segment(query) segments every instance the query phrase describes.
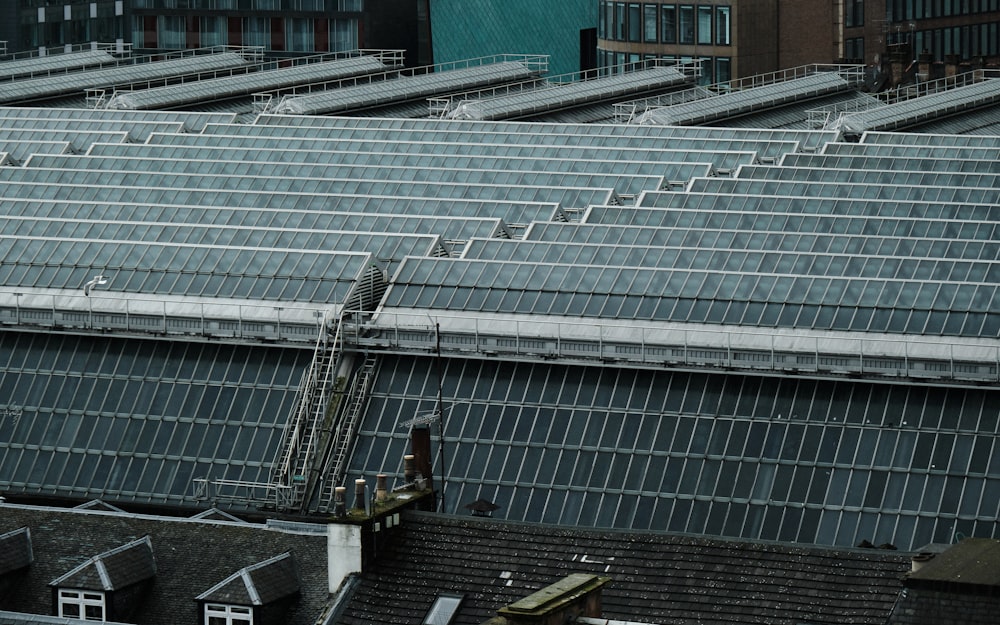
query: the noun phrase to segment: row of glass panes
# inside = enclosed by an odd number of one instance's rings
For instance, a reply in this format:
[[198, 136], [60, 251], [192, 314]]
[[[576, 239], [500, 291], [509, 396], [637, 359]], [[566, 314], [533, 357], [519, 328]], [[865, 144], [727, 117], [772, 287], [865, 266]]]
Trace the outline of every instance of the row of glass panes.
[[[537, 219], [546, 220], [554, 217], [555, 205], [490, 204], [460, 201], [444, 203], [438, 200], [348, 196], [334, 199], [337, 211], [262, 209], [240, 208], [236, 210], [225, 207], [211, 206], [197, 207], [127, 204], [83, 203], [56, 201], [37, 201], [8, 199], [0, 208], [0, 214], [19, 217], [33, 216], [39, 219], [101, 219], [120, 222], [141, 220], [177, 224], [226, 225], [278, 229], [339, 230], [357, 232], [436, 234], [447, 239], [463, 239], [494, 236], [505, 228], [501, 219], [462, 217], [461, 213], [497, 213], [524, 222]], [[359, 212], [347, 212], [353, 208]]]
[[731, 501], [721, 501], [663, 496], [654, 498], [616, 492], [591, 493], [569, 490], [459, 483], [451, 486], [454, 498], [461, 502], [484, 498], [500, 505], [506, 519], [570, 525], [702, 534], [759, 540], [854, 546], [864, 540], [879, 544], [889, 543], [901, 548], [915, 551], [930, 543], [951, 543], [957, 535], [996, 536], [998, 532], [994, 521], [910, 513], [824, 509], [814, 506], [800, 507]]
[[[903, 182], [882, 183], [859, 180], [828, 182], [761, 180], [733, 178], [697, 178], [690, 181], [688, 191], [701, 193], [811, 197], [851, 199], [868, 199], [951, 203], [966, 202], [973, 204], [1000, 204], [1000, 191], [995, 188], [972, 188], [965, 186], [933, 186], [936, 182], [926, 181], [924, 185], [908, 185]], [[946, 174], [951, 182], [957, 184], [954, 174]], [[938, 174], [921, 173], [921, 177], [942, 176]], [[798, 170], [820, 172], [825, 175], [825, 170]], [[906, 177], [906, 173], [900, 172], [899, 177]]]
[[[369, 195], [395, 195], [432, 198], [501, 199], [510, 201], [557, 202], [566, 207], [582, 208], [595, 203], [609, 204], [615, 196], [611, 187], [605, 188], [542, 186], [509, 186], [509, 182], [471, 184], [467, 183], [413, 181], [296, 179], [152, 174], [122, 172], [47, 170], [28, 168], [0, 169], [0, 188], [13, 190], [11, 196], [25, 199], [56, 196], [65, 197], [55, 190], [71, 186], [82, 189], [74, 198], [83, 201], [95, 199], [97, 192], [94, 187], [107, 187], [115, 201], [169, 202], [171, 197], [180, 204], [211, 204], [207, 197], [227, 191], [236, 199], [227, 204], [262, 206], [249, 200], [251, 194], [266, 193], [280, 196], [276, 199], [281, 207], [296, 207], [295, 193], [312, 196], [338, 194]], [[27, 185], [37, 185], [42, 189], [32, 189]]]
[[[0, 345], [0, 368], [13, 376], [18, 371], [63, 373], [68, 376], [81, 378], [80, 384], [106, 388], [110, 378], [156, 379], [166, 382], [197, 382], [284, 388], [298, 384], [301, 375], [302, 353], [292, 349], [276, 350], [208, 343], [166, 342], [147, 343], [134, 340], [117, 340], [89, 341], [58, 334], [6, 333]], [[26, 392], [28, 388], [18, 389], [14, 377], [3, 381], [4, 395], [11, 403], [21, 405], [18, 392]], [[165, 414], [187, 415], [176, 406]], [[247, 414], [246, 419], [259, 419], [261, 415]], [[62, 402], [68, 398], [55, 398]]]
[[[510, 122], [443, 120], [427, 118], [322, 117], [305, 117], [285, 115], [262, 114], [248, 127], [250, 132], [264, 132], [266, 126], [283, 126], [287, 128], [313, 128], [316, 136], [325, 136], [340, 129], [360, 129], [385, 131], [400, 130], [459, 130], [479, 132], [502, 132], [508, 134], [526, 134], [540, 137], [556, 134], [638, 136], [648, 136], [677, 139], [717, 139], [787, 141], [799, 143], [804, 147], [816, 147], [838, 139], [837, 131], [778, 129], [660, 126], [647, 126], [631, 124], [588, 124], [521, 122]], [[206, 132], [214, 132], [213, 127], [206, 127]], [[229, 134], [228, 130], [222, 129], [221, 134]]]
[[67, 193], [80, 202], [96, 201], [131, 202], [164, 204], [173, 203], [182, 206], [252, 206], [260, 208], [284, 208], [304, 210], [321, 210], [330, 206], [330, 196], [344, 195], [417, 197], [451, 199], [537, 203], [555, 203], [567, 207], [583, 208], [592, 204], [607, 204], [615, 199], [614, 191], [610, 189], [582, 189], [539, 187], [506, 187], [502, 185], [479, 185], [351, 181], [337, 187], [322, 185], [318, 188], [302, 188], [297, 184], [284, 184], [272, 189], [223, 189], [211, 188], [195, 189], [173, 188], [166, 184], [158, 188], [150, 187], [146, 177], [144, 185], [141, 179], [135, 179], [136, 186], [81, 184], [54, 184], [42, 182], [10, 182], [0, 179], [0, 189], [10, 197], [25, 199], [57, 199], [67, 197]]
[[[259, 162], [239, 160], [194, 160], [159, 158], [101, 157], [66, 155], [41, 155], [31, 159], [30, 166], [46, 169], [64, 169], [196, 174], [218, 176], [251, 176], [255, 177], [368, 179], [374, 176], [384, 179], [402, 180], [414, 177], [427, 179], [460, 180], [494, 179], [502, 176], [501, 172], [516, 178], [515, 172], [540, 176], [544, 173], [558, 173], [559, 186], [574, 185], [593, 178], [596, 187], [626, 177], [660, 178], [672, 174], [671, 179], [680, 179], [677, 170], [671, 163], [647, 161], [599, 161], [535, 159], [511, 159], [476, 157], [439, 157], [423, 155], [408, 155], [398, 158], [356, 154], [344, 162], [336, 160], [330, 163], [305, 163]], [[719, 166], [736, 166], [740, 161], [748, 163], [754, 159], [751, 153], [727, 159], [718, 154]], [[584, 173], [592, 178], [580, 178]], [[698, 173], [706, 173], [703, 167]]]
[[825, 145], [821, 154], [828, 155], [846, 156], [850, 155], [889, 158], [912, 158], [916, 157], [964, 160], [1000, 160], [1000, 147], [934, 146], [903, 144], [850, 143], [831, 142]]
[[950, 260], [882, 258], [860, 256], [852, 254], [838, 255], [810, 254], [795, 252], [749, 252], [703, 249], [696, 247], [675, 248], [655, 247], [626, 247], [572, 244], [530, 243], [512, 240], [510, 245], [485, 245], [480, 241], [465, 251], [462, 258], [505, 262], [557, 264], [592, 265], [624, 267], [669, 268], [676, 270], [703, 269], [745, 273], [773, 273], [835, 277], [855, 277], [965, 282], [1000, 282], [1000, 261], [986, 262], [962, 262]]
[[975, 160], [960, 158], [951, 158], [927, 154], [919, 157], [885, 156], [862, 154], [814, 154], [791, 153], [784, 155], [780, 166], [787, 167], [858, 170], [864, 169], [885, 171], [987, 173], [996, 173], [996, 161], [984, 155]]
[[0, 462], [9, 478], [5, 483], [5, 491], [45, 495], [71, 496], [79, 498], [100, 498], [148, 503], [192, 504], [193, 479], [201, 478], [224, 479], [251, 482], [266, 482], [269, 478], [270, 466], [238, 461], [221, 464], [208, 460], [154, 458], [143, 455], [101, 455], [79, 451], [72, 452], [9, 448]]
[[562, 294], [544, 291], [513, 292], [509, 290], [461, 287], [413, 287], [403, 290], [397, 287], [389, 289], [384, 307], [419, 308], [501, 314], [510, 313], [595, 318], [611, 320], [639, 320], [736, 325], [751, 327], [773, 327], [879, 333], [892, 333], [983, 338], [1000, 337], [1000, 314], [989, 312], [970, 312], [939, 310], [915, 310], [853, 305], [731, 301], [657, 296]]
[[[292, 139], [308, 139], [316, 141], [339, 140], [467, 143], [513, 145], [598, 145], [606, 147], [622, 147], [627, 146], [664, 149], [686, 149], [685, 145], [664, 144], [664, 138], [672, 142], [696, 141], [712, 150], [719, 144], [735, 150], [734, 144], [745, 150], [757, 143], [778, 143], [800, 145], [804, 137], [789, 133], [772, 136], [765, 131], [735, 132], [731, 134], [698, 132], [658, 132], [636, 133], [608, 132], [603, 129], [615, 126], [597, 124], [590, 131], [577, 125], [552, 125], [565, 129], [561, 132], [540, 131], [536, 134], [529, 131], [534, 125], [526, 122], [507, 123], [507, 128], [494, 128], [479, 125], [490, 122], [474, 122], [470, 125], [456, 120], [447, 120], [448, 126], [423, 126], [379, 129], [365, 126], [351, 127], [306, 125], [302, 126], [236, 125], [217, 124], [205, 127], [206, 134], [236, 137], [271, 138], [286, 142]], [[170, 137], [174, 141], [204, 141], [191, 137]], [[639, 128], [664, 128], [661, 126], [635, 126]]]
[[[69, 239], [138, 241], [231, 247], [280, 248], [300, 250], [336, 250], [340, 252], [368, 252], [379, 258], [401, 259], [405, 255], [432, 255], [439, 246], [439, 238], [432, 235], [379, 233], [351, 231], [340, 232], [281, 230], [269, 228], [221, 227], [217, 225], [188, 225], [110, 222], [84, 222], [67, 220], [17, 219], [8, 217], [0, 226], [0, 255], [4, 255], [3, 237], [25, 237], [32, 241], [36, 237], [56, 237]], [[301, 259], [296, 264], [279, 266], [273, 276], [290, 275], [303, 277]], [[150, 265], [159, 269], [169, 270], [174, 268], [173, 264], [184, 259], [166, 253], [170, 263]], [[178, 269], [192, 271], [192, 266], [186, 264]], [[47, 249], [56, 250], [56, 243], [49, 243]]]
[[740, 169], [739, 178], [750, 179], [813, 182], [831, 182], [876, 185], [912, 185], [918, 187], [968, 187], [971, 192], [975, 187], [991, 188], [996, 184], [1000, 174], [989, 173], [906, 171], [851, 169], [839, 169], [816, 167], [760, 167], [751, 165]]
[[1000, 137], [989, 135], [966, 135], [915, 133], [904, 133], [868, 131], [862, 134], [861, 142], [862, 144], [918, 145], [935, 147], [940, 146], [1000, 148]]
[[997, 287], [996, 283], [965, 283], [829, 277], [797, 275], [750, 274], [726, 271], [683, 270], [668, 268], [641, 268], [501, 262], [447, 259], [423, 259], [410, 257], [402, 264], [392, 287], [405, 292], [407, 287], [414, 287], [407, 296], [395, 296], [409, 301], [421, 286], [432, 289], [457, 287], [509, 290], [516, 301], [523, 293], [540, 292], [567, 295], [626, 295], [638, 297], [670, 297], [747, 301], [801, 303], [817, 305], [876, 306], [921, 309], [991, 311]]
[[0, 116], [3, 121], [2, 137], [6, 137], [17, 131], [33, 131], [37, 133], [61, 133], [65, 135], [89, 133], [99, 133], [109, 137], [101, 141], [118, 142], [120, 136], [129, 135], [143, 139], [154, 132], [163, 133], [179, 133], [184, 131], [184, 123], [167, 120], [141, 120], [101, 119], [87, 119], [5, 117]]
[[884, 236], [822, 234], [776, 231], [728, 230], [630, 226], [546, 222], [536, 222], [525, 234], [525, 239], [534, 242], [643, 246], [653, 245], [680, 248], [692, 248], [699, 247], [738, 251], [784, 252], [848, 254], [865, 256], [956, 260], [960, 259], [994, 261], [1000, 253], [1000, 241]]
[[[886, 206], [886, 202], [873, 203], [864, 216], [842, 215], [830, 210], [813, 210], [818, 214], [781, 212], [782, 208], [777, 202], [767, 202], [768, 208], [774, 206], [775, 210], [747, 211], [748, 202], [724, 202], [722, 197], [717, 208], [667, 208], [633, 207], [626, 211], [616, 206], [591, 206], [581, 223], [656, 228], [678, 227], [689, 228], [710, 228], [724, 230], [747, 230], [797, 233], [812, 232], [836, 235], [849, 234], [873, 236], [934, 238], [939, 239], [977, 239], [983, 241], [998, 241], [1000, 224], [967, 217], [960, 220], [937, 216], [933, 219], [922, 219], [916, 216], [897, 217]], [[816, 201], [817, 207], [832, 208], [837, 205]], [[910, 203], [893, 205], [893, 209], [910, 208]], [[740, 203], [739, 211], [730, 205]], [[867, 202], [851, 202], [865, 206]]]
[[994, 222], [1000, 219], [1000, 205], [990, 203], [913, 201], [891, 200], [868, 198], [855, 199], [830, 197], [774, 196], [690, 192], [686, 193], [666, 192], [646, 192], [636, 201], [640, 207], [682, 208], [689, 209], [761, 212], [854, 215], [931, 219], [966, 220], [973, 222]]
[[[26, 200], [58, 200], [71, 195], [77, 202], [95, 202], [161, 204], [189, 206], [242, 207], [306, 210], [329, 210], [331, 203], [341, 197], [388, 197], [383, 194], [335, 194], [251, 191], [243, 190], [193, 190], [143, 187], [87, 186], [53, 185], [38, 183], [7, 183], [0, 179], [0, 189], [6, 198]], [[539, 197], [558, 195], [544, 191], [544, 189], [511, 189], [507, 198], [471, 197], [438, 198], [445, 212], [452, 203], [483, 202], [491, 206], [498, 202], [552, 205], [558, 205], [558, 197]], [[606, 203], [613, 194], [610, 190], [580, 190], [577, 194], [565, 195], [571, 199], [578, 198], [580, 207], [595, 203]], [[471, 194], [488, 196], [493, 188], [462, 187]], [[410, 187], [410, 193], [399, 193], [400, 198], [419, 198]], [[428, 200], [434, 196], [428, 196], [420, 199]]]
[[369, 260], [369, 255], [365, 253], [307, 250], [279, 250], [201, 245], [187, 245], [150, 242], [107, 242], [48, 238], [0, 237], [0, 257], [8, 264], [72, 268], [84, 260], [87, 267], [114, 267], [124, 270], [134, 269], [149, 270], [154, 268], [165, 271], [238, 276], [338, 278], [351, 281]]
[[[190, 139], [175, 135], [158, 135], [153, 140], [162, 139], [162, 143], [141, 147], [141, 154], [133, 155], [134, 149], [99, 145], [90, 152], [95, 155], [110, 152], [121, 153], [121, 157], [158, 158], [192, 158], [196, 160], [212, 160], [217, 155], [221, 161], [246, 154], [248, 160], [296, 163], [366, 163], [386, 158], [385, 165], [411, 164], [422, 159], [426, 162], [454, 163], [466, 160], [490, 168], [505, 159], [538, 160], [543, 159], [580, 161], [581, 170], [589, 169], [592, 162], [663, 162], [665, 167], [680, 163], [716, 163], [718, 167], [735, 167], [741, 164], [750, 164], [757, 153], [748, 150], [740, 151], [701, 149], [684, 150], [682, 146], [667, 148], [651, 140], [647, 146], [628, 145], [624, 139], [615, 140], [622, 146], [610, 147], [590, 145], [494, 144], [399, 141], [368, 141], [259, 138], [189, 135]], [[775, 145], [762, 145], [763, 150], [775, 150]], [[705, 175], [709, 175], [711, 169], [705, 168]], [[174, 148], [159, 148], [160, 144]]]
[[[301, 149], [291, 149], [299, 141], [286, 142], [276, 138], [258, 139], [193, 135], [202, 137], [198, 145], [186, 138], [168, 144], [96, 144], [87, 155], [92, 157], [149, 158], [201, 161], [239, 160], [290, 163], [343, 163], [358, 164], [378, 159], [380, 164], [391, 166], [454, 166], [461, 164], [486, 169], [498, 169], [488, 164], [521, 159], [535, 163], [542, 160], [574, 160], [582, 170], [590, 166], [611, 167], [622, 162], [688, 162], [715, 163], [719, 167], [734, 168], [738, 165], [751, 163], [758, 147], [770, 152], [777, 148], [792, 151], [794, 144], [753, 144], [748, 142], [727, 146], [697, 145], [685, 141], [679, 146], [644, 148], [613, 148], [586, 146], [508, 145], [473, 143], [383, 141], [308, 141]], [[746, 148], [739, 151], [728, 147]]]

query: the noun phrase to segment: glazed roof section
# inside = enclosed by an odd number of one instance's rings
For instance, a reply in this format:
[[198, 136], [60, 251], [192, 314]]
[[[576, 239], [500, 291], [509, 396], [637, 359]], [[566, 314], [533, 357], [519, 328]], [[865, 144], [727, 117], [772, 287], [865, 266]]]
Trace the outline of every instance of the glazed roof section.
[[364, 55], [340, 59], [298, 64], [291, 67], [264, 70], [133, 91], [118, 91], [111, 97], [106, 106], [112, 109], [128, 109], [132, 110], [168, 108], [195, 102], [210, 101], [291, 87], [295, 85], [334, 80], [356, 75], [386, 71], [388, 67], [376, 56]]
[[285, 96], [275, 107], [275, 112], [303, 115], [327, 114], [411, 100], [452, 91], [521, 80], [537, 75], [538, 70], [527, 63], [519, 61], [499, 61], [499, 62], [408, 76], [401, 76], [392, 79], [326, 90], [304, 95]]
[[719, 94], [708, 98], [661, 107], [652, 108], [637, 117], [633, 123], [638, 124], [681, 125], [692, 125], [760, 109], [776, 107], [782, 104], [851, 89], [851, 84], [835, 71], [816, 73], [806, 76], [732, 92]]
[[672, 67], [652, 67], [595, 78], [562, 83], [556, 82], [537, 84], [516, 92], [497, 94], [469, 94], [468, 98], [451, 96], [452, 105], [445, 116], [452, 119], [489, 120], [515, 119], [519, 117], [585, 104], [590, 102], [621, 98], [658, 89], [664, 89], [681, 85], [691, 79], [681, 71]]
[[247, 61], [240, 54], [228, 52], [213, 54], [203, 54], [165, 60], [126, 64], [122, 63], [109, 68], [24, 79], [0, 85], [0, 102], [8, 103], [25, 102], [69, 94], [79, 94], [87, 89], [176, 76], [221, 70], [246, 65]]
[[116, 64], [116, 58], [106, 50], [86, 50], [61, 54], [52, 54], [22, 58], [17, 58], [0, 62], [0, 79], [11, 80], [28, 76], [43, 75], [58, 73], [106, 64]]

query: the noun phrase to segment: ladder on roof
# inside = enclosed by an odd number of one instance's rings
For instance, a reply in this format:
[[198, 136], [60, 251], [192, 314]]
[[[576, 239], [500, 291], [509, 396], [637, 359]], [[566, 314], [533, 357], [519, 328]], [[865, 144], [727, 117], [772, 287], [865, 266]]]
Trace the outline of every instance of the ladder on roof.
[[317, 441], [334, 385], [334, 373], [340, 358], [342, 338], [341, 329], [343, 324], [338, 319], [332, 338], [324, 318], [316, 345], [312, 361], [304, 376], [294, 410], [285, 430], [284, 443], [272, 472], [272, 483], [276, 486], [291, 487], [291, 496], [287, 507], [292, 509], [301, 508], [309, 489], [310, 475], [316, 460]]
[[334, 421], [330, 430], [332, 444], [321, 475], [323, 482], [317, 508], [318, 512], [327, 513], [333, 511], [336, 487], [342, 485], [348, 459], [356, 441], [355, 435], [358, 423], [367, 406], [371, 386], [375, 376], [376, 356], [369, 355], [354, 377], [345, 407]]

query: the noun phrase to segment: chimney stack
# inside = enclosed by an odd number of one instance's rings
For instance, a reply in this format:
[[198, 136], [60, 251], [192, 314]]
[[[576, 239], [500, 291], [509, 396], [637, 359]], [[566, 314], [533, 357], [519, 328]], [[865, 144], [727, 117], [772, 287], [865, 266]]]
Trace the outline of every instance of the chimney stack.
[[346, 517], [346, 487], [339, 486], [341, 487], [335, 487], [335, 504], [334, 513], [336, 517], [341, 518]]
[[355, 479], [355, 495], [354, 508], [364, 510], [366, 509], [365, 498], [366, 483], [364, 479]]
[[387, 474], [377, 474], [376, 494], [375, 497], [376, 502], [384, 502], [387, 498], [388, 494], [387, 489]]
[[404, 480], [406, 484], [412, 484], [414, 481], [416, 476], [415, 465], [415, 458], [413, 454], [404, 455]]

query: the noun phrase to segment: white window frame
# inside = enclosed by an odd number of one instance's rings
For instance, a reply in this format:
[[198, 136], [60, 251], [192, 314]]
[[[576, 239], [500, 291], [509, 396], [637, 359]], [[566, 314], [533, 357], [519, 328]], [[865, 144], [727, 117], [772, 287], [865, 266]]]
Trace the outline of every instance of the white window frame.
[[211, 623], [210, 619], [222, 619], [222, 623], [226, 625], [253, 625], [253, 612], [251, 607], [222, 604], [204, 603], [204, 625], [208, 625]]
[[[106, 607], [105, 594], [101, 592], [76, 589], [60, 589], [58, 591], [58, 617], [72, 618], [84, 621], [93, 621], [106, 622]], [[100, 608], [100, 618], [87, 617], [87, 607], [92, 608], [96, 607]], [[74, 616], [65, 614], [65, 609], [68, 605], [77, 607], [78, 615]]]

